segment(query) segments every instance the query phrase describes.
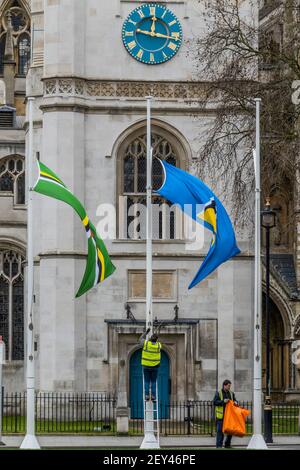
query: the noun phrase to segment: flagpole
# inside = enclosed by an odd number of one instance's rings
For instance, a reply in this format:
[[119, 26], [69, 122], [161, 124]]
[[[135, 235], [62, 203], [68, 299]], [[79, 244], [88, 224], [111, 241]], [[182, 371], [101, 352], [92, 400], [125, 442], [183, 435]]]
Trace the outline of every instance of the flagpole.
[[41, 449], [35, 434], [35, 375], [34, 352], [34, 339], [33, 316], [33, 271], [34, 267], [33, 260], [33, 208], [32, 204], [33, 200], [32, 182], [33, 152], [33, 107], [34, 97], [28, 97], [28, 119], [29, 123], [28, 134], [28, 145], [26, 155], [27, 185], [28, 190], [27, 195], [27, 338], [26, 351], [27, 357], [26, 372], [27, 402], [26, 425], [26, 435], [20, 447], [22, 449]]
[[[150, 331], [147, 337], [147, 339], [152, 335], [153, 331], [152, 293], [152, 210], [152, 157], [151, 134], [151, 103], [152, 99], [151, 95], [146, 97], [147, 103], [147, 180], [146, 184], [147, 188], [147, 201], [146, 224], [146, 296], [146, 329], [150, 328]], [[144, 420], [144, 438], [140, 447], [143, 449], [160, 448], [158, 439], [155, 435], [155, 431], [159, 431], [155, 427], [154, 422], [158, 423], [158, 416], [154, 419], [155, 415], [153, 401], [145, 401], [144, 392], [144, 379], [143, 381]], [[158, 404], [158, 395], [156, 398]], [[158, 413], [156, 408], [156, 415]]]
[[255, 98], [256, 110], [256, 147], [254, 152], [255, 186], [255, 277], [254, 310], [254, 356], [253, 379], [253, 434], [248, 445], [248, 449], [267, 449], [262, 433], [262, 353], [261, 349], [262, 339], [262, 317], [261, 313], [262, 307], [261, 265], [261, 201], [260, 203], [261, 193], [260, 162], [260, 110], [261, 98]]
[[152, 294], [152, 226], [152, 158], [151, 135], [151, 103], [152, 99], [151, 95], [146, 97], [147, 103], [147, 184], [147, 203], [146, 228], [147, 232], [146, 247], [146, 329], [150, 328], [150, 337], [153, 332]]

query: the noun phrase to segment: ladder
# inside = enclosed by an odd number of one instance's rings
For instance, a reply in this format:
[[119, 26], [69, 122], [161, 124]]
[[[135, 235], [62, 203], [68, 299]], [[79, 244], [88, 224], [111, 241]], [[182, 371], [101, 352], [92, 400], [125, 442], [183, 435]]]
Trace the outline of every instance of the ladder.
[[159, 404], [158, 389], [158, 379], [156, 382], [156, 401], [154, 402], [151, 400], [146, 401], [145, 398], [144, 375], [143, 378], [143, 392], [144, 414], [144, 438], [140, 448], [148, 449], [155, 448], [160, 448], [159, 423], [159, 409], [158, 402]]

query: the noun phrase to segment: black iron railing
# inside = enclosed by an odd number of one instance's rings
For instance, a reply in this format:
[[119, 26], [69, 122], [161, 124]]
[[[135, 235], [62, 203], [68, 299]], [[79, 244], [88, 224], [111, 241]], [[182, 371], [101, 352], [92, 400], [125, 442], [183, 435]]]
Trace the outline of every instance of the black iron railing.
[[[98, 393], [68, 393], [51, 392], [36, 394], [36, 433], [62, 433], [117, 434], [117, 400], [115, 396]], [[181, 435], [200, 435], [213, 436], [215, 431], [214, 407], [212, 401], [188, 401], [159, 403], [158, 408], [160, 432], [162, 436]], [[3, 397], [3, 421], [2, 425], [3, 433], [26, 433], [26, 393], [6, 393]], [[282, 403], [273, 403], [273, 434], [286, 434], [300, 435], [300, 403]], [[142, 435], [144, 430], [143, 409], [143, 403], [140, 401], [131, 405], [129, 412], [129, 434], [134, 435]], [[249, 409], [251, 413], [246, 422], [246, 434], [252, 434], [252, 402], [240, 402], [240, 406]]]
[[[62, 393], [50, 392], [37, 394], [35, 402], [36, 428], [36, 433], [101, 433], [110, 434], [116, 432], [116, 398], [112, 396], [95, 393]], [[25, 432], [26, 426], [26, 393], [4, 394], [3, 411], [3, 433], [21, 433]]]

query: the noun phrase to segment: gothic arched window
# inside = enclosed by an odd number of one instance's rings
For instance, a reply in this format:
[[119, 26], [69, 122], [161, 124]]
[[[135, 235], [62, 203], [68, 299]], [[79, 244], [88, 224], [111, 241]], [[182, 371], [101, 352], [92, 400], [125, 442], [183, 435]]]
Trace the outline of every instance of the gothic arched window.
[[6, 36], [4, 32], [0, 38], [0, 72], [1, 76], [3, 74], [3, 70], [4, 64], [3, 65], [4, 60], [5, 48], [5, 38]]
[[30, 63], [30, 52], [31, 48], [30, 33], [30, 19], [28, 14], [19, 2], [15, 1], [8, 6], [2, 15], [0, 28], [2, 32], [2, 36], [0, 38], [0, 73], [3, 73], [3, 63], [6, 37], [6, 35], [13, 44], [13, 57], [17, 65], [16, 69], [18, 75], [25, 76], [28, 70]]
[[12, 156], [0, 161], [0, 197], [2, 192], [9, 192], [14, 194], [14, 203], [20, 205], [25, 204], [25, 181], [24, 158], [17, 156]]
[[30, 61], [30, 49], [31, 51], [30, 42], [30, 37], [25, 33], [19, 37], [18, 46], [18, 74], [21, 75], [26, 75], [29, 67]]
[[[122, 213], [121, 219], [124, 221], [122, 238], [146, 239], [146, 157], [147, 151], [146, 132], [141, 132], [123, 147], [121, 159], [121, 184], [120, 193], [123, 197], [119, 209]], [[178, 238], [176, 231], [175, 220], [176, 211], [169, 202], [159, 196], [154, 194], [152, 198], [153, 206], [152, 210], [153, 212], [153, 239], [173, 239]], [[165, 137], [156, 133], [152, 133], [153, 162], [152, 171], [152, 184], [153, 190], [157, 189], [161, 186], [163, 178], [162, 167], [160, 163], [156, 157], [176, 166], [179, 166], [179, 158], [173, 144]]]
[[24, 360], [24, 304], [23, 281], [23, 264], [24, 259], [21, 254], [10, 250], [0, 250], [0, 335], [2, 336], [6, 346], [6, 360]]

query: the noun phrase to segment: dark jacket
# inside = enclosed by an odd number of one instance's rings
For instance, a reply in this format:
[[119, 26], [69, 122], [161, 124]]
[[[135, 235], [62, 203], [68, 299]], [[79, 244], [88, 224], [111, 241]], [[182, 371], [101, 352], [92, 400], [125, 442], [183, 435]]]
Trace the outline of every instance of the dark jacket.
[[224, 403], [224, 399], [233, 399], [233, 401], [237, 403], [237, 401], [234, 392], [230, 391], [226, 391], [223, 389], [222, 388], [223, 396], [223, 400], [221, 400], [220, 393], [219, 391], [216, 391], [213, 402], [214, 406], [221, 406], [223, 405], [225, 411], [225, 409], [226, 403]]

